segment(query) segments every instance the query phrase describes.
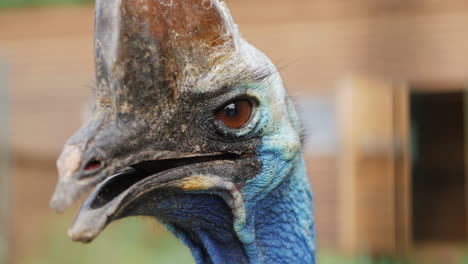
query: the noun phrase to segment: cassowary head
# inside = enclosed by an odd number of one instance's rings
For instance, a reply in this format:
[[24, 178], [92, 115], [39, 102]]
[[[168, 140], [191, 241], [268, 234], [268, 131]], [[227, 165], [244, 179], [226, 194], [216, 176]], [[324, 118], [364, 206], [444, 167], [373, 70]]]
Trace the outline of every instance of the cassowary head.
[[[90, 242], [112, 221], [132, 215], [153, 215], [188, 245], [199, 263], [263, 263], [258, 261], [268, 259], [269, 237], [284, 227], [297, 248], [306, 248], [313, 252], [314, 240], [311, 201], [301, 153], [300, 125], [293, 107], [275, 67], [266, 56], [242, 39], [225, 4], [216, 0], [97, 0], [95, 27], [96, 102], [92, 118], [68, 140], [57, 163], [60, 178], [50, 206], [58, 211], [62, 211], [90, 189], [94, 189], [82, 206], [69, 234], [74, 241]], [[277, 225], [286, 220], [290, 225]]]

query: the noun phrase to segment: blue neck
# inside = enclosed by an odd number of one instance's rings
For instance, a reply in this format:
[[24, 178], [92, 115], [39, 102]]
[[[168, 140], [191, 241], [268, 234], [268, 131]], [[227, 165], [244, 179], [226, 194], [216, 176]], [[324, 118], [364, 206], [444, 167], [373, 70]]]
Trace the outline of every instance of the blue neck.
[[[175, 195], [167, 197], [161, 202], [157, 204], [158, 218], [163, 224], [189, 247], [197, 263], [202, 264], [213, 264], [224, 263], [228, 264], [243, 263], [248, 263], [248, 257], [243, 246], [233, 228], [233, 218], [231, 210], [222, 198], [215, 194], [185, 193], [179, 193]], [[175, 206], [178, 210], [173, 210]]]
[[312, 197], [304, 163], [301, 155], [293, 168], [294, 168], [274, 190], [266, 197], [257, 203], [254, 210], [255, 214], [254, 218], [255, 236], [255, 246], [251, 246], [257, 250], [247, 250], [250, 259], [250, 263], [274, 263], [278, 264], [287, 263], [316, 263], [315, 258], [315, 251], [316, 247]]
[[[311, 193], [302, 156], [297, 158], [297, 160], [282, 182], [265, 197], [254, 204], [251, 208], [247, 207], [248, 217], [246, 227], [241, 234], [233, 230], [233, 217], [229, 208], [219, 196], [212, 194], [195, 194], [185, 193], [174, 196], [174, 200], [166, 199], [164, 203], [158, 205], [158, 211], [168, 208], [167, 220], [171, 218], [170, 222], [160, 219], [168, 228], [190, 248], [195, 259], [198, 264], [239, 263], [261, 264], [268, 263], [282, 264], [301, 263], [315, 263], [315, 236]], [[255, 237], [251, 243], [245, 243], [245, 232]], [[178, 205], [178, 211], [173, 210], [174, 204]]]

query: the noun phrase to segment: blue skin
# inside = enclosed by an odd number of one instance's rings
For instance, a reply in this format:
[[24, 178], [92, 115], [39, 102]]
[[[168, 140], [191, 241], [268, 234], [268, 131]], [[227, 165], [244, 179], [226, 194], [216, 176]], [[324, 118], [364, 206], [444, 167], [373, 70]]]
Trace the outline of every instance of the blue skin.
[[[233, 216], [222, 198], [213, 194], [202, 194], [180, 193], [170, 198], [166, 198], [156, 209], [159, 215], [166, 207], [168, 215], [159, 220], [189, 247], [197, 263], [201, 264], [230, 263], [281, 263], [316, 263], [315, 256], [315, 235], [312, 211], [312, 198], [308, 182], [306, 178], [304, 162], [300, 154], [292, 164], [294, 168], [276, 188], [255, 205], [248, 209], [247, 228], [249, 235], [254, 237], [254, 242], [248, 244], [241, 241], [244, 234], [240, 234], [233, 230]], [[177, 210], [173, 210], [176, 203], [178, 205]], [[165, 219], [170, 219], [171, 223], [166, 222]]]
[[[243, 198], [247, 217], [244, 223], [236, 223], [229, 208], [221, 197], [209, 191], [200, 193], [180, 192], [156, 205], [155, 212], [161, 222], [190, 248], [197, 263], [250, 263], [254, 264], [267, 263], [315, 263], [316, 242], [315, 235], [312, 197], [302, 153], [299, 133], [300, 127], [297, 115], [289, 99], [285, 99], [282, 105], [286, 111], [287, 116], [284, 120], [273, 122], [271, 106], [264, 103], [259, 105], [260, 114], [258, 122], [265, 126], [271, 126], [271, 129], [262, 129], [262, 143], [256, 151], [262, 166], [260, 173], [246, 182], [241, 191]], [[257, 92], [264, 91], [264, 85], [247, 87], [253, 97]], [[259, 98], [259, 102], [268, 101], [268, 98]]]

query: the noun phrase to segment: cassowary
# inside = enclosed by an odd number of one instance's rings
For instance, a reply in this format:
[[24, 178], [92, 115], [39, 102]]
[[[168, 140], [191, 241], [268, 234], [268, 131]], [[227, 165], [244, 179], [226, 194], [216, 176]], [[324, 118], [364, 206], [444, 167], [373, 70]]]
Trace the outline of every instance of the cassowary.
[[94, 189], [84, 202], [69, 232], [72, 241], [90, 242], [112, 221], [130, 216], [153, 216], [189, 247], [197, 263], [315, 263], [316, 248], [312, 198], [301, 148], [301, 125], [291, 100], [286, 93], [276, 68], [266, 56], [248, 43], [241, 37], [225, 3], [217, 0], [97, 0], [95, 24], [95, 64], [96, 70], [95, 105], [92, 118], [68, 140], [57, 163], [60, 178], [50, 206], [57, 211], [62, 211], [92, 188]]

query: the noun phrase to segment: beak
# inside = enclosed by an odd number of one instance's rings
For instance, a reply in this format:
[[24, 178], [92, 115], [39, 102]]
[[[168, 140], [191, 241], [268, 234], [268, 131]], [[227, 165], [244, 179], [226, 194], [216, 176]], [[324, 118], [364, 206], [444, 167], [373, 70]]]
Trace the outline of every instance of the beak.
[[[148, 131], [148, 124], [144, 122], [138, 122], [139, 116], [131, 118], [132, 124], [123, 124], [117, 116], [107, 110], [101, 109], [94, 113], [94, 116], [67, 141], [57, 162], [59, 179], [49, 206], [57, 212], [62, 212], [73, 203], [98, 184], [110, 176], [128, 167], [133, 166], [145, 161], [156, 160], [178, 159], [217, 154], [213, 153], [205, 154], [201, 153], [181, 152], [164, 147], [164, 139], [160, 145], [150, 144], [155, 141], [147, 138], [143, 135]], [[133, 126], [134, 130], [126, 129]]]
[[109, 178], [97, 186], [89, 197], [84, 202], [68, 234], [73, 240], [87, 243], [93, 240], [112, 221], [129, 216], [141, 215], [146, 216], [158, 216], [158, 204], [170, 194], [194, 191], [199, 192], [206, 192], [213, 189], [220, 193], [224, 192], [229, 196], [235, 196], [233, 200], [226, 201], [234, 210], [239, 208], [242, 197], [236, 193], [236, 187], [234, 175], [242, 175], [246, 178], [254, 177], [258, 172], [259, 166], [254, 156], [244, 156], [216, 155], [214, 156], [179, 160], [165, 161], [165, 169], [161, 171], [154, 170], [156, 161], [150, 165], [153, 169], [146, 171], [139, 167], [127, 169]]
[[[156, 146], [145, 140], [141, 133], [130, 133], [126, 130], [121, 130], [112, 120], [104, 119], [92, 119], [73, 135], [66, 144], [57, 162], [59, 180], [49, 206], [57, 212], [62, 212], [73, 203], [98, 184], [109, 177], [130, 167], [139, 168], [140, 172], [149, 173], [146, 171], [157, 172], [171, 166], [176, 167], [194, 161], [204, 161], [213, 157], [219, 157], [224, 155], [218, 152], [204, 153], [182, 152], [161, 147], [165, 144]], [[136, 179], [134, 174], [119, 173], [120, 176], [126, 175]], [[144, 125], [140, 131], [146, 131]]]

